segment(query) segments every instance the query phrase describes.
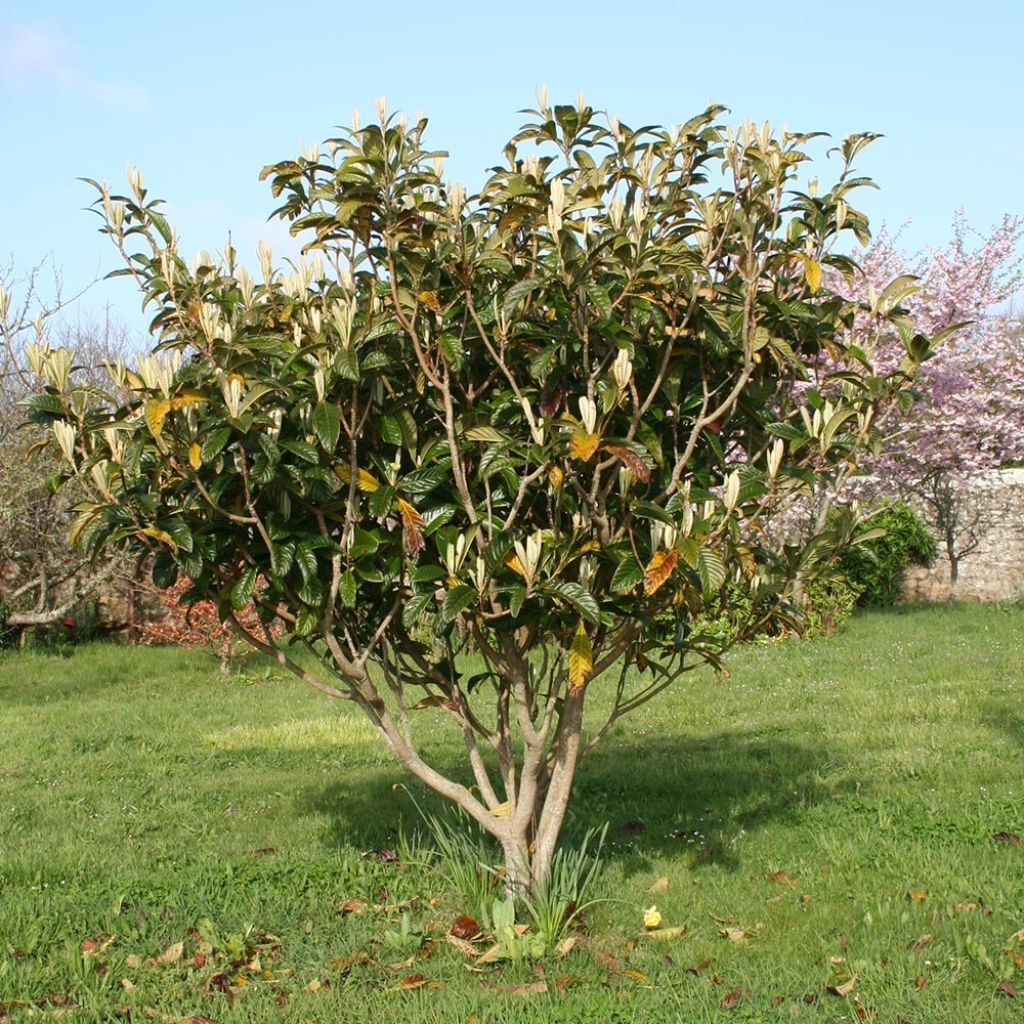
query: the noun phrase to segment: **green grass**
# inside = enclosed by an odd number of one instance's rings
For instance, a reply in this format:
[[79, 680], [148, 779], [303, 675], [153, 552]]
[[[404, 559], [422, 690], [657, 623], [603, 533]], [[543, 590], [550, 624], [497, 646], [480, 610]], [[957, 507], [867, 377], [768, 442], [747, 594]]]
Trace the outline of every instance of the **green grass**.
[[[1019, 1021], [1022, 1004], [996, 992], [1004, 978], [1024, 991], [1024, 973], [1004, 951], [1024, 922], [1024, 846], [993, 840], [994, 833], [1024, 834], [1024, 610], [975, 606], [859, 615], [834, 638], [745, 650], [733, 656], [731, 678], [695, 675], [618, 727], [579, 774], [569, 829], [578, 835], [605, 820], [612, 824], [596, 895], [608, 898], [588, 913], [591, 936], [564, 958], [469, 973], [462, 956], [439, 940], [431, 956], [414, 959], [383, 939], [408, 908], [411, 923], [438, 941], [461, 909], [429, 868], [362, 858], [365, 851], [396, 845], [399, 823], [414, 827], [415, 811], [396, 782], [407, 781], [357, 714], [259, 667], [225, 681], [202, 654], [95, 645], [64, 658], [29, 652], [0, 660], [0, 1021], [66, 1016], [74, 1020], [130, 1019], [176, 1019], [200, 1013], [216, 1021], [478, 1021], [835, 1021], [982, 1022]], [[641, 911], [652, 903], [687, 934], [666, 944], [641, 937]], [[460, 745], [438, 725], [427, 753], [454, 771]], [[842, 969], [858, 975], [852, 995], [830, 995], [824, 987]], [[549, 991], [522, 996], [501, 986], [538, 981], [541, 969]], [[186, 951], [177, 964], [144, 963], [179, 941]], [[113, 934], [105, 952], [82, 959], [81, 941]], [[396, 991], [398, 980], [419, 973], [439, 987]], [[200, 968], [190, 959], [204, 938], [221, 951]], [[364, 899], [371, 909], [342, 917], [337, 906], [348, 897]], [[369, 959], [343, 974], [335, 962], [359, 952]], [[723, 996], [738, 985], [744, 996], [733, 1009], [718, 1009]], [[729, 927], [750, 932], [742, 944], [720, 936]], [[235, 994], [218, 987], [240, 975], [248, 980]], [[622, 832], [629, 821], [643, 821], [644, 832]], [[662, 877], [669, 886], [655, 896], [647, 890]]]

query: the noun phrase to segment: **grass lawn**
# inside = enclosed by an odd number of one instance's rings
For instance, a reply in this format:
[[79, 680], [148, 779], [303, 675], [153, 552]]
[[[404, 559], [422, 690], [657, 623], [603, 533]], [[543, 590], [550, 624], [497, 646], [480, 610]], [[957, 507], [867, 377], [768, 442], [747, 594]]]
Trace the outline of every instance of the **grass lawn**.
[[[225, 681], [203, 654], [94, 645], [65, 658], [29, 652], [0, 659], [0, 1019], [179, 1021], [417, 1021], [752, 1021], [1011, 1022], [1024, 1014], [1024, 939], [1010, 941], [1024, 920], [1024, 732], [1024, 610], [974, 606], [860, 615], [833, 638], [745, 650], [733, 656], [731, 678], [695, 675], [618, 727], [578, 775], [570, 830], [610, 822], [597, 906], [587, 913], [590, 934], [565, 957], [467, 970], [470, 961], [442, 939], [461, 907], [429, 866], [363, 857], [370, 850], [396, 847], [417, 821], [400, 772], [356, 713], [258, 666]], [[667, 943], [642, 937], [641, 912], [652, 903], [685, 934]], [[451, 769], [462, 747], [429, 709], [439, 726], [427, 753]], [[401, 909], [426, 940], [400, 938]], [[346, 899], [366, 902], [362, 913], [340, 913]], [[410, 974], [430, 984], [401, 989]]]

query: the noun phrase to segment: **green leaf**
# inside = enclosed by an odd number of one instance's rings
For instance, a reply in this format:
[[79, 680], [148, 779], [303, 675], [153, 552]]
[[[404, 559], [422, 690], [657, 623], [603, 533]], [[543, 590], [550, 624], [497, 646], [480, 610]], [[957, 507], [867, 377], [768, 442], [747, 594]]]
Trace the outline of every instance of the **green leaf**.
[[319, 462], [320, 456], [315, 446], [303, 440], [297, 439], [288, 439], [279, 442], [281, 448], [292, 453], [307, 462], [314, 464]]
[[155, 586], [162, 589], [170, 588], [177, 579], [179, 571], [176, 563], [170, 553], [161, 551], [154, 559], [151, 572], [152, 579]]
[[613, 575], [610, 586], [613, 592], [631, 591], [644, 579], [644, 570], [632, 555], [628, 555], [617, 567]]
[[317, 404], [313, 411], [312, 418], [312, 424], [315, 432], [322, 446], [327, 452], [332, 453], [336, 448], [340, 432], [340, 418], [337, 407], [332, 403], [324, 401]]
[[407, 629], [414, 629], [421, 621], [425, 613], [433, 601], [433, 594], [417, 594], [404, 603], [402, 610], [402, 621]]
[[719, 553], [709, 548], [701, 548], [698, 559], [698, 571], [700, 576], [702, 587], [705, 593], [717, 592], [721, 588], [725, 581], [727, 573], [725, 565]]
[[259, 573], [258, 567], [250, 566], [241, 574], [232, 587], [230, 599], [232, 608], [237, 611], [242, 609], [249, 603], [255, 588]]
[[429, 494], [449, 477], [449, 469], [447, 465], [441, 464], [414, 470], [406, 475], [399, 481], [398, 488], [402, 493], [414, 501]]
[[201, 446], [201, 457], [204, 464], [213, 460], [225, 446], [231, 437], [233, 428], [225, 426], [214, 430], [203, 439]]
[[464, 434], [465, 439], [469, 441], [481, 442], [504, 443], [511, 443], [511, 438], [492, 427], [488, 425], [477, 425], [466, 430]]
[[351, 569], [341, 575], [339, 583], [339, 597], [343, 606], [347, 608], [354, 608], [356, 604], [357, 592], [357, 583], [355, 575]]
[[441, 618], [445, 623], [453, 621], [456, 617], [476, 599], [477, 595], [476, 589], [466, 584], [458, 584], [445, 594], [440, 613]]
[[587, 294], [599, 312], [601, 320], [607, 320], [611, 318], [613, 310], [612, 302], [606, 290], [595, 282], [587, 282], [585, 287]]
[[460, 371], [464, 362], [464, 351], [462, 341], [458, 336], [451, 334], [444, 334], [439, 338], [438, 343], [445, 360], [454, 371]]
[[520, 301], [543, 283], [542, 279], [536, 278], [530, 278], [516, 283], [508, 289], [501, 304], [501, 313], [507, 319]]
[[600, 609], [592, 594], [578, 583], [555, 580], [549, 580], [544, 583], [542, 589], [556, 595], [569, 603], [590, 623], [598, 624], [600, 615]]

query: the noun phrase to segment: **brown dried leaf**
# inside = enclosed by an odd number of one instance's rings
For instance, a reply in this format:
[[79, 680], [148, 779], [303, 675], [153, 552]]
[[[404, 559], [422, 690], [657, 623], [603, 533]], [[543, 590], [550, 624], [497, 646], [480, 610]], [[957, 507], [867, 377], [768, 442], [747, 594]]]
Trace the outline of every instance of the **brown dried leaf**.
[[581, 940], [581, 935], [574, 934], [567, 937], [557, 944], [556, 951], [559, 956], [563, 957], [569, 954], [572, 950]]
[[156, 958], [156, 962], [160, 964], [173, 964], [180, 960], [183, 954], [184, 946], [184, 942], [177, 942], [168, 947]]
[[656, 551], [645, 569], [644, 584], [644, 596], [652, 596], [670, 577], [678, 560], [678, 553], [674, 551]]
[[857, 975], [846, 972], [837, 972], [826, 987], [828, 992], [841, 997], [850, 994], [856, 986], [857, 979]]
[[602, 967], [610, 973], [618, 973], [619, 967], [617, 960], [611, 955], [599, 950], [593, 950], [592, 955], [596, 963]]
[[479, 924], [471, 917], [467, 915], [460, 915], [451, 926], [449, 934], [459, 939], [468, 940], [473, 939], [481, 935], [481, 929]]
[[752, 934], [748, 929], [740, 928], [725, 928], [720, 931], [720, 936], [734, 943], [744, 943]]
[[437, 982], [431, 981], [421, 974], [415, 973], [407, 976], [400, 980], [395, 987], [399, 990], [411, 990], [424, 987], [435, 988], [439, 987]]
[[745, 997], [749, 998], [750, 994], [750, 990], [740, 986], [734, 986], [723, 996], [718, 1005], [720, 1009], [730, 1009], [735, 1007], [740, 1004]]
[[780, 870], [773, 872], [766, 872], [766, 878], [773, 883], [793, 886], [796, 884], [795, 879], [788, 875], [785, 871]]
[[907, 900], [915, 903], [922, 903], [928, 895], [927, 889], [922, 888], [917, 890], [907, 890], [906, 897]]
[[649, 887], [648, 892], [651, 894], [658, 894], [667, 890], [669, 886], [669, 880], [667, 876], [661, 876], [654, 884]]
[[403, 535], [407, 554], [414, 558], [425, 548], [425, 540], [422, 532], [425, 522], [422, 516], [416, 508], [402, 498], [397, 498], [397, 504], [403, 524]]
[[359, 950], [349, 955], [341, 958], [328, 961], [326, 966], [342, 975], [347, 974], [354, 966], [366, 964], [371, 962], [371, 957], [365, 950]]
[[545, 981], [511, 984], [495, 984], [482, 978], [481, 984], [486, 988], [516, 996], [525, 997], [538, 994], [544, 994], [548, 992], [548, 986]]
[[1002, 980], [997, 987], [998, 993], [1008, 998], [1014, 999], [1018, 997], [1018, 992], [1011, 982], [1007, 980]]
[[604, 450], [619, 459], [628, 468], [635, 478], [645, 483], [650, 480], [650, 469], [641, 457], [630, 448], [619, 445], [607, 445]]
[[910, 947], [914, 952], [920, 954], [928, 943], [934, 939], [934, 935], [930, 933], [924, 933], [916, 942], [912, 943]]
[[468, 941], [449, 933], [445, 936], [446, 942], [462, 954], [472, 958], [476, 958], [480, 952], [473, 944]]
[[922, 975], [918, 975], [915, 979], [915, 987], [919, 990], [923, 989], [926, 986], [927, 982], [926, 978]]
[[139, 968], [142, 964], [142, 958], [136, 954], [129, 954], [126, 958], [126, 966], [130, 968]]

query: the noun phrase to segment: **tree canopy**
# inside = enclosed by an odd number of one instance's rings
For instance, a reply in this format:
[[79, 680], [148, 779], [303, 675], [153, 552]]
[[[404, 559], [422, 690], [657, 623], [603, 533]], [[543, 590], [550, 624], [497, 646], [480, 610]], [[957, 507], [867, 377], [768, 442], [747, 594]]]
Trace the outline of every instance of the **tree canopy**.
[[[543, 98], [475, 196], [443, 178], [443, 154], [426, 147], [426, 123], [388, 114], [262, 171], [304, 255], [282, 270], [262, 245], [255, 277], [231, 249], [186, 261], [171, 228], [135, 170], [123, 195], [97, 183], [102, 223], [151, 309], [155, 350], [131, 368], [118, 364], [106, 391], [77, 380], [67, 354], [44, 345], [30, 353], [48, 388], [30, 404], [33, 418], [51, 426], [68, 475], [86, 483], [94, 497], [80, 506], [74, 539], [94, 551], [114, 546], [155, 554], [153, 577], [164, 586], [187, 575], [192, 599], [214, 599], [224, 619], [313, 687], [360, 706], [388, 746], [415, 776], [455, 802], [502, 844], [513, 884], [543, 882], [561, 828], [577, 763], [615, 721], [721, 650], [697, 627], [700, 618], [739, 598], [749, 605], [751, 628], [792, 612], [786, 601], [795, 576], [810, 576], [855, 535], [855, 516], [846, 513], [798, 545], [774, 541], [770, 521], [811, 487], [850, 467], [874, 441], [876, 415], [899, 396], [930, 347], [896, 304], [903, 291], [884, 288], [865, 311], [827, 284], [826, 269], [852, 279], [858, 268], [836, 243], [869, 235], [852, 193], [867, 183], [852, 166], [873, 135], [852, 136], [835, 148], [836, 180], [827, 188], [801, 178], [814, 135], [722, 125], [717, 106], [674, 128], [629, 127], [585, 104], [550, 106]], [[439, 710], [465, 741], [466, 775], [451, 777], [424, 759], [418, 739]], [[879, 373], [847, 334], [858, 312], [903, 348], [900, 363]], [[585, 724], [586, 696], [596, 686], [609, 692], [608, 714]], [[239, 614], [252, 604], [287, 640], [244, 627]]]

